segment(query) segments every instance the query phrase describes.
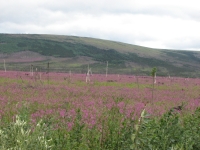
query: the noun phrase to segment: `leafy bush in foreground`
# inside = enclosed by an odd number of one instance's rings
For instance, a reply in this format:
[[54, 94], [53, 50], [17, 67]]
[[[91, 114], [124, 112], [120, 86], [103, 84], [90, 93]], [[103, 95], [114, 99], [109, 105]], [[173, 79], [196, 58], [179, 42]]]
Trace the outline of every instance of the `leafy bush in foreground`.
[[160, 118], [151, 118], [143, 111], [138, 121], [131, 122], [128, 119], [124, 118], [117, 108], [113, 108], [108, 113], [106, 119], [103, 121], [101, 130], [96, 126], [91, 128], [87, 127], [81, 120], [81, 114], [79, 110], [77, 110], [77, 116], [74, 122], [74, 127], [70, 130], [63, 126], [56, 129], [53, 126], [53, 122], [48, 122], [44, 120], [41, 120], [34, 126], [29, 125], [28, 118], [16, 114], [16, 121], [11, 123], [5, 127], [1, 127], [0, 132], [0, 149], [24, 150], [27, 149], [56, 149], [81, 149], [86, 150], [93, 149], [97, 150], [106, 149], [114, 150], [115, 149], [123, 150], [127, 149], [146, 150], [152, 149], [153, 150], [159, 149], [166, 150], [195, 150], [200, 149], [200, 108], [197, 109], [194, 114], [183, 116], [176, 112], [169, 111]]
[[11, 122], [6, 128], [0, 129], [0, 149], [2, 150], [7, 149], [16, 150], [37, 149], [41, 149], [39, 150], [47, 149], [51, 148], [51, 143], [52, 139], [48, 139], [47, 137], [47, 133], [50, 132], [50, 129], [46, 128], [46, 126], [42, 121], [42, 120], [39, 121], [34, 128], [31, 128], [30, 125], [28, 125], [27, 121], [22, 120], [21, 116], [16, 115], [16, 120], [15, 122]]
[[196, 113], [186, 116], [182, 116], [182, 118], [178, 112], [176, 112], [170, 111], [162, 116], [162, 118], [158, 119], [159, 118], [148, 119], [144, 113], [141, 116], [140, 121], [135, 127], [135, 131], [132, 135], [132, 142], [133, 142], [131, 146], [132, 149], [139, 149], [143, 150], [148, 149], [177, 150], [195, 150], [200, 149], [200, 108], [199, 108], [194, 112]]

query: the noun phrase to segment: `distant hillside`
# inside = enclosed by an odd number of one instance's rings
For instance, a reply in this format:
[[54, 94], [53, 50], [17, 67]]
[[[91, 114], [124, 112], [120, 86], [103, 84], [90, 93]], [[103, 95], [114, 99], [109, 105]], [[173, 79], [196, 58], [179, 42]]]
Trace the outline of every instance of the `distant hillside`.
[[124, 74], [128, 74], [149, 75], [152, 67], [158, 67], [158, 75], [165, 76], [169, 75], [174, 76], [196, 77], [200, 75], [200, 52], [192, 51], [186, 51], [155, 49], [134, 45], [117, 42], [98, 39], [82, 37], [55, 35], [46, 35], [24, 34], [0, 34], [0, 69], [3, 69], [3, 61], [5, 58], [6, 62], [7, 68], [11, 70], [28, 70], [31, 64], [40, 69], [45, 70], [48, 62], [50, 62], [50, 67], [52, 71], [60, 71], [67, 72], [70, 70], [81, 73], [86, 73], [88, 64], [89, 64], [94, 73], [104, 73], [105, 71], [107, 60], [109, 63], [109, 73]]

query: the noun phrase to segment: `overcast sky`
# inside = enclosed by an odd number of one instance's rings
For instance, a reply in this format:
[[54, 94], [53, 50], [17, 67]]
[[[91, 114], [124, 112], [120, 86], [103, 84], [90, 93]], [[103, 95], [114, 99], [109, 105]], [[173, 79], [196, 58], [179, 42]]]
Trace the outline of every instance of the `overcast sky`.
[[145, 46], [155, 48], [162, 48], [194, 50], [200, 50], [200, 0], [0, 0], [0, 33], [18, 33], [41, 34], [48, 34], [69, 35], [98, 38]]

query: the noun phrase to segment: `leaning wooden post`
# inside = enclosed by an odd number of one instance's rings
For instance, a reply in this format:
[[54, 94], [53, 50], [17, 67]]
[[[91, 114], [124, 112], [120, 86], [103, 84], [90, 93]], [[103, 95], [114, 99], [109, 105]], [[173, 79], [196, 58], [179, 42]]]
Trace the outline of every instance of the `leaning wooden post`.
[[156, 72], [157, 70], [155, 66], [154, 68], [152, 68], [151, 74], [153, 81], [152, 85], [153, 83], [152, 96], [152, 101], [153, 103], [154, 93], [154, 86], [155, 82]]
[[30, 69], [30, 73], [32, 77], [33, 75], [33, 65], [31, 64]]
[[39, 68], [40, 76], [39, 74], [40, 77], [40, 81], [42, 79], [41, 70], [41, 68]]
[[88, 65], [88, 69], [86, 75], [86, 84], [89, 80], [89, 63]]
[[89, 67], [89, 63], [88, 65], [88, 70], [86, 74], [86, 84], [89, 80], [90, 83], [90, 75], [92, 75], [91, 67], [90, 69]]
[[72, 74], [70, 69], [69, 74], [69, 79], [71, 82], [71, 74]]
[[106, 72], [106, 76], [107, 78], [108, 68], [108, 62], [107, 60]]

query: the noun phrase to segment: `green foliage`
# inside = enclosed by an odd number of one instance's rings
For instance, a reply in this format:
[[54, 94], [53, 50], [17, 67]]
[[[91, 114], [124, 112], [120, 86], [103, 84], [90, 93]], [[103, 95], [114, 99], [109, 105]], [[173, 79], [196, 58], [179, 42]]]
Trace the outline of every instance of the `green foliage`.
[[131, 141], [132, 139], [133, 144], [130, 145], [130, 148], [133, 149], [139, 149], [140, 146], [143, 141], [139, 137], [141, 133], [141, 129], [142, 125], [143, 124], [147, 123], [149, 119], [146, 117], [150, 116], [146, 113], [145, 108], [141, 113], [141, 115], [138, 121], [135, 125], [134, 128], [135, 128], [134, 132], [131, 136]]
[[[148, 119], [148, 121], [144, 121], [139, 125], [139, 129], [136, 130], [132, 135], [132, 139], [133, 143], [130, 148], [142, 149], [140, 150], [151, 149], [159, 149], [166, 150], [170, 149], [185, 150], [193, 150], [200, 149], [200, 126], [199, 128], [200, 120], [200, 109], [197, 109], [195, 113], [194, 114], [183, 117], [181, 117], [179, 113], [174, 113], [170, 111], [162, 116], [160, 119], [156, 118]], [[143, 117], [143, 120], [145, 120], [145, 117]]]
[[153, 69], [152, 67], [151, 76], [154, 77], [155, 77], [157, 70], [157, 68], [155, 66]]
[[[94, 149], [101, 150], [111, 150], [115, 149], [122, 150], [130, 149], [145, 150], [153, 149], [154, 150], [159, 149], [166, 150], [170, 149], [185, 150], [195, 150], [200, 149], [200, 107], [194, 113], [183, 116], [178, 112], [172, 111], [171, 110], [159, 118], [157, 117], [153, 117], [147, 114], [145, 109], [143, 110], [139, 119], [137, 120], [131, 120], [127, 118], [120, 112], [118, 107], [112, 107], [109, 111], [105, 111], [104, 116], [101, 121], [101, 130], [99, 130], [98, 124], [91, 128], [85, 125], [82, 120], [82, 115], [79, 108], [76, 112], [76, 119], [73, 121], [74, 125], [72, 129], [68, 129], [65, 123], [57, 128], [52, 127], [56, 124], [55, 120], [45, 118], [38, 121], [35, 125], [31, 125], [29, 120], [30, 120], [29, 112], [25, 104], [21, 111], [20, 109], [20, 114], [15, 117], [15, 121], [0, 127], [0, 149], [10, 149], [17, 150], [19, 149], [24, 150], [28, 149], [32, 150], [37, 149], [45, 150], [49, 149], [72, 150], [90, 150]], [[123, 98], [117, 98], [115, 101], [116, 105], [123, 100]]]
[[128, 119], [122, 119], [125, 117], [119, 112], [119, 108], [115, 107], [114, 107], [108, 112], [107, 113], [107, 118], [103, 123], [103, 128], [104, 130], [102, 134], [102, 149], [129, 149], [129, 147], [131, 140], [129, 137], [130, 137], [133, 130], [132, 127], [132, 121]]
[[61, 127], [57, 130], [52, 131], [52, 139], [55, 144], [55, 149], [67, 149], [71, 150], [72, 149], [89, 150], [96, 149], [94, 150], [111, 149], [129, 149], [130, 141], [131, 141], [129, 138], [131, 134], [132, 130], [131, 126], [130, 125], [130, 121], [126, 119], [122, 122], [123, 115], [119, 113], [119, 109], [117, 107], [113, 108], [108, 112], [105, 112], [106, 115], [106, 120], [102, 121], [102, 128], [100, 131], [97, 126], [90, 128], [84, 125], [82, 121], [81, 120], [81, 115], [80, 110], [77, 110], [77, 115], [75, 120], [74, 121], [74, 125], [72, 129], [70, 130], [66, 130], [66, 126]]
[[28, 124], [28, 122], [22, 119], [21, 116], [16, 115], [16, 120], [15, 122], [11, 122], [8, 126], [3, 128], [4, 129], [0, 129], [0, 149], [10, 149], [15, 150], [22, 149], [20, 150], [33, 149], [40, 149], [42, 150], [51, 149], [53, 145], [51, 145], [52, 143], [52, 139], [47, 136], [49, 131], [50, 131], [43, 122], [42, 120], [39, 121], [34, 128], [30, 128], [32, 127]]

